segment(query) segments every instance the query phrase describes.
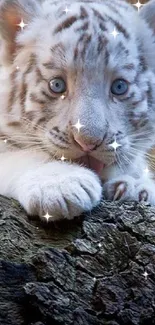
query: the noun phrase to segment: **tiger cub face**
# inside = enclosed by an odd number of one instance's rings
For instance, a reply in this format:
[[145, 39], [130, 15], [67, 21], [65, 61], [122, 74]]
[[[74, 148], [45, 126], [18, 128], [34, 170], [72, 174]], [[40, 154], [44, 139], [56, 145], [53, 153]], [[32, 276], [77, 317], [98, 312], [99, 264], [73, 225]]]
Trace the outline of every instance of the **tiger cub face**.
[[[34, 148], [48, 152], [52, 157], [59, 159], [63, 156], [70, 160], [79, 160], [87, 155], [104, 165], [109, 165], [118, 162], [122, 164], [132, 160], [135, 155], [142, 153], [152, 145], [153, 139], [152, 133], [155, 125], [155, 87], [154, 62], [155, 45], [153, 31], [153, 26], [149, 26], [145, 20], [145, 12], [141, 16], [133, 6], [121, 0], [89, 1], [68, 1], [67, 11], [61, 1], [50, 2], [49, 0], [42, 3], [32, 0], [18, 0], [11, 1], [2, 1], [0, 8], [1, 46], [0, 60], [2, 65], [0, 75], [0, 96], [1, 108], [0, 131], [10, 142], [12, 147], [27, 148]], [[117, 151], [110, 145], [115, 142], [120, 143]], [[147, 21], [149, 15], [147, 10]], [[24, 28], [21, 23], [25, 23]]]

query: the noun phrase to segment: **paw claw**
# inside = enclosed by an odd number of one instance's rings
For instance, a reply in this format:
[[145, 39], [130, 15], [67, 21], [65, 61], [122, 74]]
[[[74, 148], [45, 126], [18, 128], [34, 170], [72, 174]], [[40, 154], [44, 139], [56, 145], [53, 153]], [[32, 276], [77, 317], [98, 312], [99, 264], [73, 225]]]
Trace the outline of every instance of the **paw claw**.
[[145, 203], [148, 199], [148, 192], [145, 190], [144, 190], [140, 192], [139, 195], [139, 202], [144, 202], [145, 200]]
[[121, 182], [123, 183], [119, 183], [116, 188], [116, 192], [115, 192], [113, 200], [115, 201], [120, 199], [125, 192], [126, 191], [126, 187], [125, 183]]

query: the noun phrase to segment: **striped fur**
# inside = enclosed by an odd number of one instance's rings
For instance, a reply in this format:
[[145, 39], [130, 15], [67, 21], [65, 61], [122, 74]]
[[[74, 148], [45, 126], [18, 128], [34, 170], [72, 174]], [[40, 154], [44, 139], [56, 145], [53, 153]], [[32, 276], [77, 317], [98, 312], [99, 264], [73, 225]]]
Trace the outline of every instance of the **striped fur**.
[[[143, 131], [143, 140], [146, 148], [152, 146], [153, 137], [145, 138], [145, 130], [154, 130], [155, 120], [154, 104], [155, 96], [154, 58], [155, 48], [152, 39], [152, 32], [133, 6], [122, 0], [104, 1], [96, 0], [67, 1], [70, 11], [66, 14], [60, 0], [54, 2], [49, 0], [31, 7], [31, 0], [27, 8], [26, 1], [13, 1], [13, 6], [9, 0], [1, 10], [6, 14], [13, 11], [15, 19], [19, 19], [21, 12], [28, 26], [22, 33], [18, 32], [15, 39], [8, 40], [6, 34], [11, 22], [9, 22], [5, 32], [2, 36], [1, 53], [0, 59], [3, 65], [0, 78], [1, 88], [0, 92], [1, 108], [0, 134], [10, 140], [12, 151], [19, 141], [21, 149], [28, 145], [33, 147], [38, 146], [37, 140], [43, 149], [58, 159], [64, 153], [68, 159], [75, 159], [81, 155], [81, 151], [73, 139], [77, 132], [74, 126], [79, 118], [83, 126], [80, 135], [85, 142], [91, 144], [98, 142], [103, 144], [92, 153], [94, 157], [108, 164], [115, 160], [114, 154], [108, 150], [108, 145], [113, 141], [115, 134], [121, 133], [122, 149], [122, 154], [126, 154], [127, 149], [130, 153], [129, 142], [129, 136]], [[122, 96], [113, 96], [110, 90], [112, 82], [119, 77], [127, 80], [129, 85], [128, 93]], [[56, 77], [62, 77], [68, 86], [63, 100], [60, 95], [53, 94], [49, 87], [49, 81]], [[11, 61], [7, 62], [3, 60], [8, 50], [7, 43], [14, 44]], [[0, 24], [5, 28], [7, 21], [3, 22], [2, 15], [0, 15]], [[115, 28], [119, 34], [114, 40], [112, 32]], [[11, 8], [16, 8], [16, 12]]]

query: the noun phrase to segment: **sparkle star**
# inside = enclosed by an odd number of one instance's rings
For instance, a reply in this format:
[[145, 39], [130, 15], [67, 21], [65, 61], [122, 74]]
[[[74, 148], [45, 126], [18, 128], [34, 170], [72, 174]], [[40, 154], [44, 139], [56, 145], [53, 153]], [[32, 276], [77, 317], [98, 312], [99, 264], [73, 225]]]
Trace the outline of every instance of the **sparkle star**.
[[146, 281], [148, 277], [148, 274], [146, 270], [143, 274], [143, 275], [145, 279]]
[[119, 36], [120, 32], [119, 34], [115, 28], [114, 28], [113, 32], [109, 34], [113, 35], [114, 38], [116, 38], [118, 34]]
[[18, 25], [21, 29], [22, 31], [26, 25], [27, 26], [28, 25], [24, 23], [23, 18], [20, 23], [21, 24], [17, 24], [17, 27]]
[[65, 99], [65, 97], [67, 96], [63, 95], [62, 94], [61, 99]]
[[149, 173], [149, 169], [147, 167], [143, 170], [145, 174], [148, 174]]
[[8, 140], [6, 138], [4, 141], [5, 145], [6, 144]]
[[42, 217], [45, 218], [47, 222], [48, 222], [51, 217], [52, 219], [52, 215], [49, 215], [48, 212]]
[[139, 13], [140, 8], [142, 8], [140, 7], [144, 5], [142, 4], [141, 4], [139, 0], [138, 1], [135, 5], [134, 3], [134, 6], [137, 7]]
[[66, 14], [70, 11], [72, 10], [68, 9], [68, 7], [66, 7], [65, 10], [62, 11], [66, 12]]
[[19, 66], [16, 66], [16, 70], [19, 70]]
[[78, 121], [75, 125], [73, 125], [76, 129], [77, 127], [78, 132], [78, 134], [80, 130], [84, 125], [81, 124], [79, 118]]
[[110, 146], [116, 151], [119, 146], [120, 148], [121, 144], [117, 143], [116, 138], [115, 141], [112, 143], [108, 145]]
[[65, 161], [67, 159], [63, 156], [65, 155], [62, 155], [61, 160], [61, 161]]

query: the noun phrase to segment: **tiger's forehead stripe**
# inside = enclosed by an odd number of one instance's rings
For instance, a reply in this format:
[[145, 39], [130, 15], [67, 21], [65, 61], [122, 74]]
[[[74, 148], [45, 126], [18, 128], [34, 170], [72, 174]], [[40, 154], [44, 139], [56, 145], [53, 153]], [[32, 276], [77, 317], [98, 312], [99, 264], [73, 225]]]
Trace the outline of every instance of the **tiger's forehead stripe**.
[[128, 48], [126, 48], [125, 43], [124, 45], [121, 41], [119, 42], [118, 43], [116, 48], [120, 48], [119, 49], [120, 52], [126, 54], [124, 55], [128, 56], [130, 52]]
[[100, 34], [98, 37], [98, 38], [97, 54], [99, 55], [103, 50], [103, 48], [104, 50], [106, 46], [108, 42], [108, 41], [104, 36], [103, 38]]
[[83, 41], [83, 48], [81, 52], [81, 57], [84, 61], [84, 59], [88, 45], [91, 41], [92, 40], [92, 36], [88, 34], [86, 35], [85, 36], [85, 37]]
[[82, 6], [80, 6], [80, 19], [88, 18], [89, 17], [87, 12], [85, 8]]
[[[94, 16], [95, 16], [104, 23], [107, 23], [107, 21], [111, 21], [117, 29], [119, 32], [123, 34], [125, 38], [129, 39], [130, 37], [129, 33], [127, 31], [120, 23], [110, 16], [109, 17], [106, 13], [104, 16], [104, 18], [97, 9], [92, 8], [92, 10], [94, 14]], [[123, 17], [120, 14], [121, 18]], [[106, 26], [105, 29], [106, 30], [107, 30]]]
[[[75, 33], [83, 32], [78, 41], [74, 51], [74, 59], [75, 61], [80, 53], [82, 59], [84, 59], [84, 56], [86, 53], [87, 48], [92, 39], [92, 37], [90, 33], [84, 33], [88, 31], [89, 25], [89, 16], [87, 10], [81, 6], [80, 9], [80, 15], [79, 17], [74, 15], [74, 16], [69, 17], [55, 28], [54, 33], [55, 34], [56, 34], [71, 27], [76, 22], [82, 19], [86, 19], [85, 23], [81, 26], [75, 29], [74, 30]], [[126, 40], [130, 40], [130, 35], [129, 33], [123, 25], [117, 20], [105, 13], [103, 18], [101, 13], [95, 8], [91, 8], [92, 11], [95, 17], [97, 18], [98, 22], [98, 26], [102, 33], [103, 32], [107, 32], [106, 35], [100, 36], [98, 36], [97, 42], [98, 44], [97, 49], [97, 53], [100, 54], [103, 48], [104, 49], [105, 48], [108, 42], [108, 38], [107, 33], [108, 33], [107, 26], [106, 27], [107, 22], [111, 22], [117, 30], [117, 31], [123, 35]], [[83, 47], [81, 51], [79, 51], [79, 43], [80, 45], [82, 41], [83, 43]], [[52, 68], [51, 64], [45, 63], [46, 67], [48, 68]], [[121, 16], [119, 13], [119, 20]]]
[[[87, 49], [90, 43], [93, 39], [93, 36], [89, 28], [93, 20], [92, 15], [89, 20], [90, 13], [94, 15], [97, 19], [98, 25], [98, 34], [96, 40], [97, 54], [100, 54], [104, 49], [106, 63], [108, 63], [109, 56], [110, 56], [106, 47], [106, 46], [112, 37], [110, 34], [109, 22], [115, 27], [120, 34], [124, 36], [124, 38], [128, 41], [132, 38], [128, 30], [124, 27], [123, 22], [121, 24], [121, 17], [123, 20], [123, 12], [119, 11], [122, 6], [123, 10], [128, 8], [128, 4], [122, 5], [122, 2], [118, 0], [113, 2], [114, 3], [109, 3], [109, 1], [105, 0], [104, 4], [106, 9], [104, 15], [102, 15], [99, 9], [90, 5], [89, 7], [85, 8], [82, 4], [90, 3], [90, 4], [95, 2], [91, 1], [78, 1], [81, 3], [79, 10], [79, 15], [75, 13], [71, 16], [67, 12], [67, 17], [62, 23], [62, 18], [60, 24], [56, 27], [53, 33], [55, 35], [63, 31], [67, 30], [75, 24], [74, 33], [78, 33], [76, 34], [80, 35], [74, 50], [74, 58], [73, 56], [74, 62], [80, 55], [83, 60], [86, 53], [87, 53]], [[52, 57], [52, 60], [48, 62], [43, 63], [44, 67], [48, 69], [56, 69], [55, 63]], [[65, 16], [66, 16], [65, 10], [62, 10], [62, 6], [61, 8], [59, 18]], [[106, 10], [110, 8], [112, 15], [109, 15], [109, 12]], [[84, 19], [84, 23], [79, 26], [80, 19], [82, 23]], [[54, 47], [51, 51], [56, 55]], [[96, 4], [101, 4], [101, 1], [96, 1]], [[126, 47], [126, 53], [128, 56], [128, 50]], [[61, 61], [63, 66], [63, 54]], [[78, 26], [76, 28], [76, 22], [78, 22]], [[99, 34], [100, 30], [103, 35]], [[59, 60], [61, 59], [59, 52]], [[59, 66], [59, 70], [63, 67]], [[123, 45], [120, 41], [120, 45], [123, 46]], [[64, 54], [64, 48], [63, 51]]]
[[[80, 9], [80, 15], [79, 17], [74, 15], [75, 16], [68, 17], [65, 21], [61, 22], [56, 28], [55, 27], [54, 34], [56, 34], [66, 29], [70, 28], [73, 24], [79, 20], [82, 20], [86, 18], [89, 18], [89, 15], [87, 11], [84, 7], [81, 6]], [[102, 23], [106, 23], [107, 21], [111, 21], [116, 28], [117, 28], [118, 32], [122, 33], [127, 40], [128, 38], [129, 40], [130, 36], [128, 32], [123, 26], [122, 24], [110, 16], [105, 13], [103, 18], [101, 13], [96, 9], [95, 8], [91, 8], [94, 14], [94, 16], [98, 18]], [[118, 2], [116, 8], [113, 7], [113, 5], [111, 6], [110, 7], [114, 13], [118, 15], [119, 21], [122, 17], [122, 15], [117, 10]], [[108, 6], [109, 8], [110, 3], [105, 3], [107, 8]], [[105, 29], [102, 24], [103, 29], [107, 30], [105, 25]], [[87, 28], [87, 25], [84, 25], [85, 29]], [[79, 29], [76, 30], [79, 31]], [[62, 17], [62, 12], [61, 15]]]
[[57, 26], [53, 33], [54, 35], [60, 32], [65, 29], [67, 29], [72, 26], [75, 22], [79, 20], [79, 19], [82, 20], [88, 17], [88, 14], [85, 8], [81, 6], [80, 9], [80, 15], [79, 17], [75, 16], [72, 16], [68, 18]]
[[104, 18], [97, 9], [93, 8], [92, 9], [92, 10], [94, 14], [95, 18], [96, 17], [104, 23], [107, 21], [104, 19]]
[[[80, 8], [80, 17], [79, 18], [81, 19], [88, 18], [88, 14], [86, 9], [81, 5]], [[59, 18], [63, 18], [61, 17], [66, 16], [65, 10], [61, 11], [61, 13], [59, 14]], [[61, 8], [62, 10], [62, 5]]]
[[58, 25], [56, 29], [55, 29], [53, 34], [56, 34], [62, 31], [63, 30], [68, 28], [72, 26], [74, 23], [75, 22], [79, 19], [78, 18], [77, 16], [73, 16], [66, 19], [66, 20], [59, 25]]
[[76, 30], [75, 28], [75, 32], [85, 31], [88, 30], [89, 24], [87, 21], [86, 23], [84, 23], [80, 28], [79, 26]]
[[113, 23], [114, 25], [115, 26], [116, 26], [118, 32], [122, 33], [125, 38], [129, 40], [130, 38], [130, 36], [126, 29], [124, 28], [122, 24], [121, 24], [117, 21], [115, 20], [111, 17], [107, 16], [107, 19]]

